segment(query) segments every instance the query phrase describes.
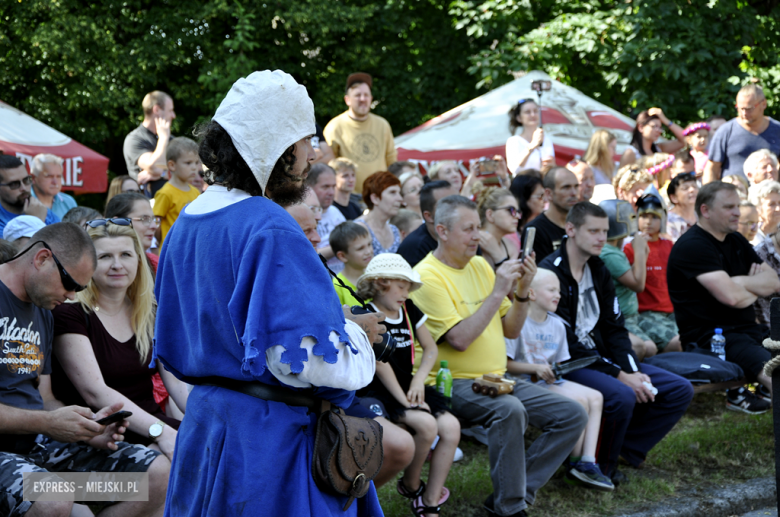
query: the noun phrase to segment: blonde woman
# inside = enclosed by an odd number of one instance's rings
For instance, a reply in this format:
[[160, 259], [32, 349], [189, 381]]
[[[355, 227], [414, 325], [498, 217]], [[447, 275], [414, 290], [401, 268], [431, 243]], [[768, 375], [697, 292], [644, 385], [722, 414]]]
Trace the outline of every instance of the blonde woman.
[[521, 214], [518, 201], [509, 189], [490, 187], [480, 190], [477, 194], [477, 205], [481, 223], [480, 244], [485, 259], [495, 269], [506, 261], [518, 258], [519, 252], [518, 242], [509, 238], [516, 233], [518, 224]]
[[615, 167], [614, 157], [616, 153], [617, 139], [614, 134], [604, 129], [599, 129], [593, 133], [587, 149], [584, 156], [583, 160], [588, 163], [593, 171], [597, 185], [606, 184], [611, 184]]
[[632, 206], [636, 207], [636, 201], [642, 196], [644, 189], [648, 188], [652, 183], [652, 177], [644, 170], [634, 163], [620, 168], [613, 179], [613, 185], [615, 189], [617, 199], [630, 202]]
[[[77, 294], [76, 303], [61, 304], [53, 310], [55, 339], [53, 348], [56, 360], [52, 362], [52, 389], [64, 404], [87, 406], [94, 410], [119, 400], [124, 403], [123, 409], [132, 412], [124, 441], [146, 445], [172, 458], [179, 421], [165, 415], [153, 398], [152, 376], [156, 371], [150, 368], [156, 305], [153, 290], [154, 281], [136, 232], [127, 218], [88, 220], [87, 227], [96, 249], [97, 268], [87, 288]], [[158, 368], [167, 389], [181, 410], [185, 411], [188, 393], [187, 387], [158, 364]]]

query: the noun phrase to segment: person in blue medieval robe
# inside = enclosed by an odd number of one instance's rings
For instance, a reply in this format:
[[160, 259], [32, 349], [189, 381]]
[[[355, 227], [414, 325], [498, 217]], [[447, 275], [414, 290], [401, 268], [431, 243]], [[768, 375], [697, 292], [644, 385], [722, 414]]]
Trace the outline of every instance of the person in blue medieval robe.
[[156, 291], [158, 303], [155, 354], [170, 372], [193, 386], [176, 442], [165, 511], [165, 516], [382, 516], [373, 484], [368, 494], [343, 511], [347, 498], [321, 492], [312, 478], [311, 467], [317, 412], [274, 400], [264, 400], [209, 382], [215, 378], [255, 382], [309, 394], [342, 407], [350, 406], [355, 390], [369, 384], [375, 372], [375, 359], [370, 343], [382, 329], [379, 316], [365, 315], [347, 319], [321, 261], [295, 220], [279, 206], [303, 199], [305, 176], [315, 156], [309, 140], [315, 131], [314, 107], [304, 88], [282, 71], [262, 71], [235, 82], [210, 123], [200, 129], [200, 156], [207, 168], [208, 190], [185, 208], [167, 236], [158, 269]]

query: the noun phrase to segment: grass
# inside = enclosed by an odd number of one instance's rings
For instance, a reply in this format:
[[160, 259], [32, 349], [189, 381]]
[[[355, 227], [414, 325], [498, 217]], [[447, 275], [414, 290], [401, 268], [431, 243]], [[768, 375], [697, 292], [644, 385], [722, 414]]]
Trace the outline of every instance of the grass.
[[[535, 505], [528, 510], [533, 517], [551, 517], [563, 515], [570, 517], [601, 516], [641, 510], [669, 497], [683, 494], [689, 490], [745, 481], [749, 479], [774, 475], [774, 438], [771, 412], [757, 416], [727, 411], [725, 407], [725, 393], [706, 393], [697, 395], [687, 413], [667, 437], [652, 450], [642, 470], [620, 467], [632, 481], [610, 494], [565, 485], [562, 468], [539, 493]], [[484, 517], [482, 502], [492, 491], [486, 446], [464, 440], [460, 445], [466, 455], [461, 462], [454, 464], [446, 484], [452, 493], [442, 510], [442, 516]], [[379, 498], [387, 517], [411, 516], [408, 501], [397, 494], [394, 480], [380, 489]], [[529, 430], [527, 437], [537, 435], [539, 431]], [[427, 464], [422, 477], [427, 478]]]

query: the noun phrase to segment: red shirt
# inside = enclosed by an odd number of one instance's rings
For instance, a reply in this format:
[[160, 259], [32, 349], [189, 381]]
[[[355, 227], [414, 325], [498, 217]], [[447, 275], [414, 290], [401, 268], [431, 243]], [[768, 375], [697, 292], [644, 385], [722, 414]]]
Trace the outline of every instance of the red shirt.
[[[667, 313], [673, 313], [673, 306], [669, 295], [667, 283], [667, 266], [671, 250], [673, 246], [672, 240], [660, 239], [654, 242], [648, 242], [649, 250], [645, 290], [637, 295], [639, 308], [639, 312], [651, 311]], [[632, 265], [634, 261], [634, 252], [631, 242], [625, 246], [623, 250]]]

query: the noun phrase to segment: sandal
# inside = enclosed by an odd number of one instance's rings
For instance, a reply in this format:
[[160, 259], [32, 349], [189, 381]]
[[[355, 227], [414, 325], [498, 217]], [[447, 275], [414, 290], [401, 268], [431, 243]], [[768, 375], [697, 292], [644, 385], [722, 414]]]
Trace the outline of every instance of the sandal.
[[415, 499], [422, 496], [425, 491], [426, 486], [424, 481], [420, 480], [420, 485], [416, 491], [412, 492], [405, 486], [403, 482], [403, 478], [400, 478], [397, 483], [397, 490], [400, 495], [406, 498], [414, 500]]
[[427, 514], [434, 514], [438, 515], [441, 511], [441, 505], [447, 501], [450, 494], [449, 490], [446, 488], [442, 488], [442, 495], [435, 507], [426, 506], [421, 495], [411, 502], [411, 510], [416, 517], [421, 517]]

